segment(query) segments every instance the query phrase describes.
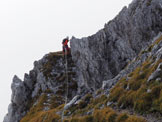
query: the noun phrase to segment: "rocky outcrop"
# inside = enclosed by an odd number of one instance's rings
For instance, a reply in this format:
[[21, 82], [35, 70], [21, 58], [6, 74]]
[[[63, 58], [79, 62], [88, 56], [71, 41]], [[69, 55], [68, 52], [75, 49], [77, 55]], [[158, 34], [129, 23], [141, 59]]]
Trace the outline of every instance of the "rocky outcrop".
[[151, 75], [148, 79], [147, 82], [150, 82], [152, 80], [157, 80], [155, 79], [160, 78], [161, 81], [160, 75], [161, 77], [162, 69], [162, 63], [160, 63], [158, 67]]
[[32, 91], [34, 87], [35, 81], [36, 73], [33, 69], [33, 71], [31, 71], [29, 75], [25, 74], [24, 81], [20, 80], [17, 76], [14, 76], [13, 81], [11, 87], [12, 90], [11, 103], [8, 108], [8, 114], [5, 116], [4, 121], [5, 122], [19, 122], [19, 121], [26, 113], [29, 108], [28, 109], [29, 105]]
[[[152, 44], [150, 44], [150, 46], [142, 50], [139, 55], [132, 60], [121, 72], [120, 70], [120, 73], [112, 79], [103, 81], [102, 88], [103, 89], [105, 89], [107, 93], [105, 94], [108, 94], [111, 88], [122, 78], [126, 77], [127, 80], [129, 80], [129, 76], [128, 75], [136, 69], [134, 68], [140, 67], [144, 61], [145, 62], [150, 57], [154, 58], [156, 62], [162, 59], [162, 51], [160, 47], [162, 46], [162, 33], [159, 33], [158, 36], [156, 36], [152, 41], [151, 40]], [[148, 82], [152, 81], [150, 80], [156, 80], [154, 79], [161, 80], [160, 76], [162, 72], [161, 70], [162, 66], [162, 63], [160, 63], [156, 70], [150, 75], [147, 81]], [[129, 89], [129, 86], [126, 88]]]
[[[128, 7], [124, 7], [120, 13], [111, 21], [105, 25], [105, 27], [95, 34], [91, 36], [80, 39], [73, 37], [70, 42], [71, 44], [71, 55], [68, 56], [68, 68], [66, 73], [65, 70], [65, 60], [61, 52], [50, 53], [46, 55], [40, 60], [34, 62], [34, 67], [29, 74], [25, 74], [23, 82], [16, 75], [13, 79], [13, 82], [11, 86], [12, 92], [11, 103], [8, 109], [8, 113], [4, 119], [4, 122], [19, 122], [22, 118], [28, 112], [32, 105], [37, 105], [37, 97], [42, 96], [43, 94], [47, 95], [47, 99], [45, 104], [51, 104], [48, 100], [52, 99], [52, 95], [56, 95], [56, 99], [60, 97], [62, 101], [58, 104], [63, 104], [64, 100], [63, 98], [68, 94], [67, 98], [69, 103], [65, 106], [65, 110], [66, 109], [74, 105], [78, 99], [82, 97], [89, 92], [94, 91], [101, 87], [106, 90], [108, 95], [110, 89], [123, 77], [130, 78], [126, 75], [131, 72], [138, 66], [144, 62], [149, 56], [154, 56], [157, 61], [162, 58], [162, 42], [156, 44], [154, 43], [156, 39], [152, 39], [159, 34], [158, 33], [162, 31], [162, 0], [134, 0]], [[154, 80], [159, 77], [159, 71], [161, 75], [161, 64], [152, 74], [149, 78], [148, 81]], [[50, 109], [46, 106], [42, 111], [46, 111]], [[138, 54], [142, 51], [145, 53], [141, 53], [139, 57]], [[129, 85], [128, 87], [125, 89], [129, 89]], [[159, 38], [160, 34], [157, 38]], [[149, 47], [147, 46], [152, 45]]]
[[78, 71], [77, 73], [79, 77], [79, 86], [83, 86], [80, 89], [85, 85], [88, 89], [92, 89], [94, 90], [101, 87], [103, 81], [114, 78], [127, 64], [130, 61], [145, 47], [146, 47], [150, 44], [152, 39], [162, 30], [162, 0], [134, 0], [129, 6], [128, 8], [124, 7], [122, 11], [113, 20], [106, 24], [104, 28], [95, 34], [91, 36], [80, 39], [73, 37], [71, 40], [71, 47], [72, 55], [73, 59], [77, 66]]
[[9, 106], [8, 110], [9, 112], [7, 116], [5, 117], [4, 122], [18, 122], [18, 120], [26, 114], [21, 112], [24, 111], [24, 107], [23, 106], [19, 106], [26, 103], [25, 101], [27, 100], [28, 93], [24, 92], [27, 90], [25, 86], [21, 80], [16, 76], [13, 78], [13, 82], [11, 87], [12, 91], [12, 95], [11, 99], [12, 103]]
[[81, 96], [76, 95], [78, 96], [76, 96], [68, 103], [64, 106], [65, 111], [66, 110], [72, 106], [79, 98]]
[[[37, 104], [37, 100], [36, 98], [46, 92], [50, 91], [50, 93], [56, 95], [60, 96], [64, 98], [67, 93], [66, 89], [67, 81], [66, 77], [65, 76], [65, 59], [63, 59], [63, 56], [61, 52], [56, 52], [58, 53], [50, 53], [44, 56], [41, 60], [37, 61], [34, 62], [34, 66], [33, 70], [31, 70], [29, 74], [25, 74], [24, 79], [24, 81], [20, 80], [17, 76], [14, 76], [13, 81], [11, 86], [12, 92], [11, 103], [8, 108], [8, 113], [5, 117], [3, 122], [19, 122], [26, 114], [29, 110], [33, 103]], [[72, 60], [71, 56], [69, 55], [67, 60], [68, 62], [68, 68], [67, 72], [68, 76], [68, 84], [69, 82], [68, 90], [70, 94], [68, 94], [68, 101], [70, 101], [77, 93], [77, 87], [75, 69], [76, 71], [75, 65]], [[48, 110], [48, 108], [44, 108], [44, 110]]]

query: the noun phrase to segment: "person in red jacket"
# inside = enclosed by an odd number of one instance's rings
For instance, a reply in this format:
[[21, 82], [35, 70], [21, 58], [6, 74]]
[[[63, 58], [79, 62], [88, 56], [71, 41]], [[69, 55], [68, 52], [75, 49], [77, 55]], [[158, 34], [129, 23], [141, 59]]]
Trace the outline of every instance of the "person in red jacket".
[[69, 37], [65, 37], [67, 38], [63, 39], [62, 43], [63, 45], [63, 55], [65, 55], [69, 54], [69, 46], [68, 48]]

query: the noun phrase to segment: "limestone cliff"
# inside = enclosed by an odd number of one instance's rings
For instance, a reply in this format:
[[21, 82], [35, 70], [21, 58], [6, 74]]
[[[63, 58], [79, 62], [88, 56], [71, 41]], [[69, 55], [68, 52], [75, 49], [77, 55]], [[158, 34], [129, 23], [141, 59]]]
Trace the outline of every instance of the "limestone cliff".
[[[162, 30], [162, 0], [133, 0], [129, 7], [124, 7], [120, 13], [111, 21], [104, 25], [106, 26], [95, 34], [91, 36], [80, 39], [73, 37], [70, 41], [71, 49], [71, 53], [68, 57], [67, 62], [68, 60], [68, 83], [65, 71], [65, 60], [61, 52], [50, 53], [46, 55], [40, 60], [34, 62], [34, 68], [27, 74], [25, 74], [23, 82], [15, 75], [11, 86], [12, 92], [11, 103], [8, 109], [8, 113], [4, 119], [4, 122], [56, 122], [61, 121], [61, 116], [64, 108], [66, 110], [64, 114], [66, 115], [65, 121], [72, 122], [73, 120], [83, 122], [117, 121], [124, 117], [126, 122], [145, 122], [147, 118], [143, 119], [125, 114], [123, 115], [116, 111], [117, 107], [122, 108], [132, 107], [133, 111], [136, 111], [140, 113], [150, 113], [154, 111], [160, 114], [162, 113], [161, 104], [162, 100], [161, 81], [161, 61], [162, 57], [161, 44], [162, 38], [161, 34]], [[143, 96], [137, 100], [130, 97], [134, 95], [135, 99], [140, 92]], [[66, 95], [67, 95], [69, 103], [64, 106]], [[147, 109], [143, 108], [145, 101]], [[154, 102], [152, 103], [147, 103], [146, 100]], [[142, 64], [149, 61], [148, 65]], [[154, 92], [157, 96], [156, 97], [152, 96]], [[148, 68], [147, 73], [145, 72], [145, 68]], [[107, 106], [114, 108], [116, 110], [113, 110]], [[157, 87], [158, 91], [153, 92]], [[137, 83], [133, 81], [138, 81], [138, 85]], [[158, 84], [160, 87], [155, 86]]]
[[71, 48], [74, 62], [76, 63], [78, 69], [79, 79], [80, 83], [88, 88], [93, 88], [93, 90], [102, 86], [102, 81], [113, 78], [115, 76], [126, 66], [128, 62], [132, 60], [141, 50], [142, 48], [146, 47], [150, 44], [152, 39], [162, 30], [162, 0], [134, 0], [128, 7], [124, 7], [122, 11], [111, 21], [106, 24], [104, 28], [95, 34], [91, 36], [82, 39], [72, 38], [71, 43]]
[[[49, 94], [49, 102], [48, 100], [46, 104], [50, 104], [50, 99], [56, 98], [60, 99], [59, 103], [55, 103], [59, 105], [64, 103], [65, 99], [67, 85], [65, 73], [65, 61], [63, 57], [62, 52], [57, 52], [55, 53], [50, 53], [44, 56], [41, 60], [37, 61], [34, 62], [34, 66], [33, 70], [31, 70], [29, 74], [25, 74], [24, 79], [24, 81], [20, 80], [17, 76], [14, 76], [12, 85], [11, 86], [12, 91], [11, 104], [10, 104], [8, 109], [8, 113], [4, 119], [4, 122], [19, 122], [23, 116], [25, 116], [33, 104], [37, 104], [39, 96], [43, 95], [42, 94], [50, 92], [50, 93], [56, 95], [54, 96], [53, 96]], [[77, 93], [77, 87], [75, 65], [72, 60], [71, 55], [69, 55], [67, 60], [68, 62], [68, 77], [69, 75], [68, 82], [68, 90], [71, 94], [68, 94], [68, 99], [71, 100]], [[46, 106], [42, 109], [47, 110], [51, 108]]]

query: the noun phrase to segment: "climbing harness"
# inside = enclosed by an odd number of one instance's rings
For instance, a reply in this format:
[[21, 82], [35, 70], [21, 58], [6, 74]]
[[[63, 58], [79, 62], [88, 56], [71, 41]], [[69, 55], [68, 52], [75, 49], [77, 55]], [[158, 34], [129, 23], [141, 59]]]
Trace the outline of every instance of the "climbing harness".
[[68, 67], [67, 54], [67, 49], [65, 47], [65, 62], [66, 60], [65, 65], [65, 69], [66, 81], [67, 85], [66, 86], [66, 90], [65, 99], [65, 103], [62, 114], [61, 121], [62, 122], [63, 122], [64, 118], [65, 107], [68, 101], [68, 91], [69, 93], [68, 89], [69, 85], [68, 80]]

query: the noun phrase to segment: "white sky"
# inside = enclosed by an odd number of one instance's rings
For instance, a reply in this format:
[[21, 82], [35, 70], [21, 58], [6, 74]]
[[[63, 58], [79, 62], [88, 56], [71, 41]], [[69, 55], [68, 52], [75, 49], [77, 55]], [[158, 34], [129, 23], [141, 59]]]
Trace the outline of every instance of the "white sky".
[[2, 122], [4, 116], [7, 112], [7, 109], [10, 102], [11, 96], [11, 85], [12, 79], [15, 74], [22, 78], [25, 72], [29, 72], [33, 67], [33, 62], [41, 58], [46, 54], [50, 52], [61, 50], [61, 42], [64, 37], [68, 36], [83, 37], [91, 35], [95, 33], [99, 30], [104, 27], [104, 24], [115, 17], [118, 13], [124, 6], [129, 4], [133, 0], [1, 0], [0, 3], [0, 58], [0, 78], [1, 82], [0, 89], [0, 122]]

